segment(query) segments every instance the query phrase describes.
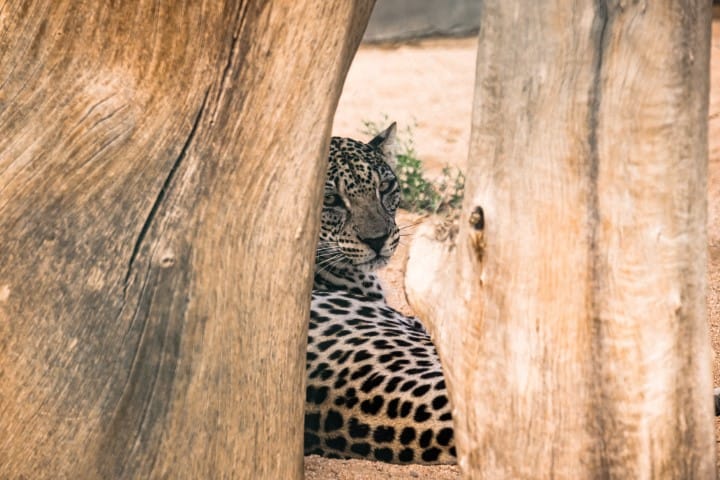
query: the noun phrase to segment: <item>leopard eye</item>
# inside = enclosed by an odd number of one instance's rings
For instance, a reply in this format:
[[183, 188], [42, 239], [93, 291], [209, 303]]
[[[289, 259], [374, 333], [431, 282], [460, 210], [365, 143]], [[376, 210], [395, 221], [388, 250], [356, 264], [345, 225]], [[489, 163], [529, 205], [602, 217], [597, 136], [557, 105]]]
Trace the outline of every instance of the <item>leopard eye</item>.
[[323, 203], [324, 207], [345, 207], [344, 203], [341, 197], [337, 194], [325, 194]]
[[380, 193], [383, 194], [387, 193], [391, 190], [394, 185], [395, 181], [393, 180], [385, 180], [380, 183], [379, 188]]

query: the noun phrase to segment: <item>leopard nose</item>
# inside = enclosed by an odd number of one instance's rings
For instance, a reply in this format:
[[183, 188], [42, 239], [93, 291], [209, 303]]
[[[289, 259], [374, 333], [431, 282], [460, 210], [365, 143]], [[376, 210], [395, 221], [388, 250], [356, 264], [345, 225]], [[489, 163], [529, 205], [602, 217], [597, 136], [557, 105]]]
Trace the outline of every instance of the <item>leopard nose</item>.
[[360, 238], [366, 244], [374, 251], [379, 255], [382, 250], [384, 245], [389, 235], [384, 235], [379, 237], [373, 238]]

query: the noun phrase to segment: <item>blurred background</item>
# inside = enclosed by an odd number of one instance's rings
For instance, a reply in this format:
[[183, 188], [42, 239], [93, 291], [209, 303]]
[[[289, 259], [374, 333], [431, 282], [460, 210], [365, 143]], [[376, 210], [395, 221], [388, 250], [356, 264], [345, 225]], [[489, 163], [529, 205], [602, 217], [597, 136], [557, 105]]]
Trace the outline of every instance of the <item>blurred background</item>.
[[478, 20], [481, 8], [480, 3], [475, 0], [378, 0], [374, 9], [363, 40], [367, 42], [380, 42], [406, 40], [432, 36], [465, 36], [475, 34], [478, 29]]

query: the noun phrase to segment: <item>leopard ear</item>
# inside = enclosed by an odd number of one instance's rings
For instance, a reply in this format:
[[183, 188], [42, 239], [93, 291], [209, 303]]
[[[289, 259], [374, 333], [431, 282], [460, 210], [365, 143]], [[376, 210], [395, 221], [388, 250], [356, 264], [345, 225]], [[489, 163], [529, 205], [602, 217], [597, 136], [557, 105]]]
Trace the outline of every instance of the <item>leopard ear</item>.
[[397, 146], [396, 135], [396, 122], [393, 122], [388, 128], [381, 132], [371, 140], [370, 139], [369, 145], [379, 149], [385, 157], [385, 161], [390, 167], [394, 169], [396, 162], [396, 150]]

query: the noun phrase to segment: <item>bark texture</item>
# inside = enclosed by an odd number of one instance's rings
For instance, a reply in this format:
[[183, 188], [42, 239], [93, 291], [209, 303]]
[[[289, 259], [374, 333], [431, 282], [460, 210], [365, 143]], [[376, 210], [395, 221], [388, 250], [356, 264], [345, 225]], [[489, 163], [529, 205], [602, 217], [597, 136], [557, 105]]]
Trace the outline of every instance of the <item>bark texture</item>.
[[8, 1], [0, 9], [0, 478], [212, 478], [285, 479], [301, 477], [304, 359], [312, 267], [329, 130], [344, 76], [367, 22], [373, 1], [199, 1], [143, 0], [120, 2]]
[[461, 467], [466, 478], [638, 478], [715, 479], [710, 348], [705, 313], [707, 113], [710, 22], [710, 2], [687, 0], [625, 1], [542, 2], [486, 1], [482, 9], [472, 133], [464, 208], [455, 247], [421, 236], [411, 247], [407, 281], [411, 304], [431, 322], [451, 391]]

